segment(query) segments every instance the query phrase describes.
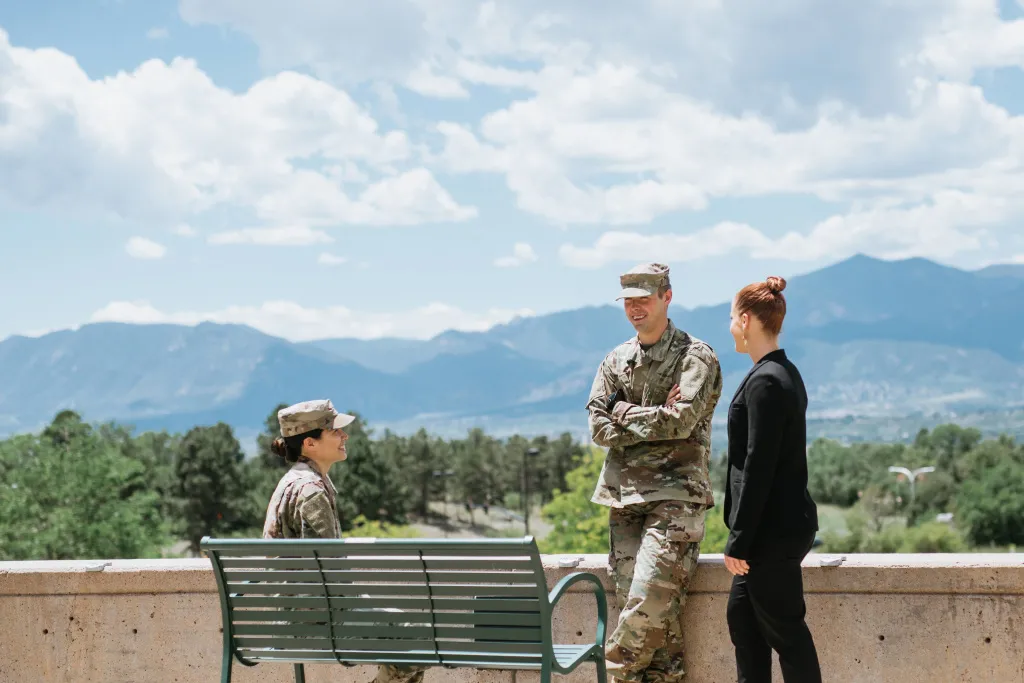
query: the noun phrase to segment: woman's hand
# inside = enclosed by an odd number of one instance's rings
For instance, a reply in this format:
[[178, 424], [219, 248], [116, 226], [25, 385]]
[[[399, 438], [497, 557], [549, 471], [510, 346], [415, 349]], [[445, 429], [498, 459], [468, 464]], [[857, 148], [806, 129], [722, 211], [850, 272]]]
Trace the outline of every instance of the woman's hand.
[[724, 559], [725, 565], [728, 571], [735, 576], [744, 575], [749, 572], [749, 565], [747, 561], [725, 556]]

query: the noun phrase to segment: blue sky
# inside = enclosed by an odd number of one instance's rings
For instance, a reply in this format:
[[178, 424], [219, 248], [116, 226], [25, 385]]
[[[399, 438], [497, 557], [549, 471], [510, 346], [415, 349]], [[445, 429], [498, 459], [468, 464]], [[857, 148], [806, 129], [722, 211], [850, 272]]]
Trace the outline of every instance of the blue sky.
[[73, 327], [96, 320], [245, 323], [291, 339], [345, 336], [427, 336], [448, 328], [481, 329], [512, 316], [611, 302], [619, 274], [639, 261], [662, 260], [673, 266], [677, 302], [689, 306], [725, 301], [740, 286], [773, 273], [792, 277], [861, 252], [888, 259], [919, 255], [967, 269], [1024, 258], [1024, 7], [1015, 0], [849, 0], [823, 6], [810, 0], [624, 4], [574, 0], [379, 0], [285, 4], [268, 0], [87, 0], [28, 3], [0, 0], [0, 250], [6, 257], [0, 272], [0, 337]]

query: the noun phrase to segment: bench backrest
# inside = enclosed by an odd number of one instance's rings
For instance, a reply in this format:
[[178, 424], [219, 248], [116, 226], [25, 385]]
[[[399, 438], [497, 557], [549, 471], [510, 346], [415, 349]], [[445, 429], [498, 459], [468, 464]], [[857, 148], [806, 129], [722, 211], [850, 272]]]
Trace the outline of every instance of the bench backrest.
[[532, 537], [517, 539], [307, 539], [297, 540], [203, 539], [201, 549], [209, 555], [216, 571], [223, 612], [223, 624], [235, 653], [243, 663], [261, 660], [416, 663], [474, 667], [537, 668], [551, 649], [550, 616], [547, 588], [539, 552]]

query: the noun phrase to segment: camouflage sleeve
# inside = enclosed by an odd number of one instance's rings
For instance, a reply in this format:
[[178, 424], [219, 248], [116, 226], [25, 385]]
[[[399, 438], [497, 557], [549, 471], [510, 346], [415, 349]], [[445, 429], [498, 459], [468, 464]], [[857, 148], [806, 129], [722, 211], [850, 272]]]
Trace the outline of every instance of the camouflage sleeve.
[[684, 358], [678, 382], [680, 390], [680, 400], [670, 406], [659, 406], [641, 407], [629, 404], [616, 406], [613, 418], [630, 433], [645, 441], [683, 439], [688, 438], [697, 423], [706, 413], [710, 403], [716, 401], [721, 392], [721, 375], [717, 362], [713, 357], [707, 358], [691, 353]]
[[330, 500], [323, 490], [310, 484], [303, 489], [299, 506], [299, 514], [301, 518], [303, 538], [336, 538], [336, 533], [333, 522], [334, 514]]
[[587, 405], [591, 438], [595, 444], [606, 448], [627, 446], [639, 443], [642, 439], [636, 435], [627, 431], [623, 426], [615, 422], [611, 415], [605, 407], [608, 399], [615, 390], [615, 383], [613, 374], [610, 367], [610, 356], [604, 359], [599, 367], [593, 383]]

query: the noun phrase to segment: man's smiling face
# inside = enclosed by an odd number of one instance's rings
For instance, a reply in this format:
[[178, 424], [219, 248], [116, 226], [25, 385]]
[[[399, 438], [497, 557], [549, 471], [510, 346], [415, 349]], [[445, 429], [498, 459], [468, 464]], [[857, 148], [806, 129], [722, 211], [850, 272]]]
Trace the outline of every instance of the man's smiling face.
[[640, 335], [651, 331], [661, 329], [667, 321], [669, 304], [671, 300], [672, 293], [670, 289], [662, 294], [658, 294], [640, 297], [631, 297], [624, 299], [624, 308], [627, 318]]

